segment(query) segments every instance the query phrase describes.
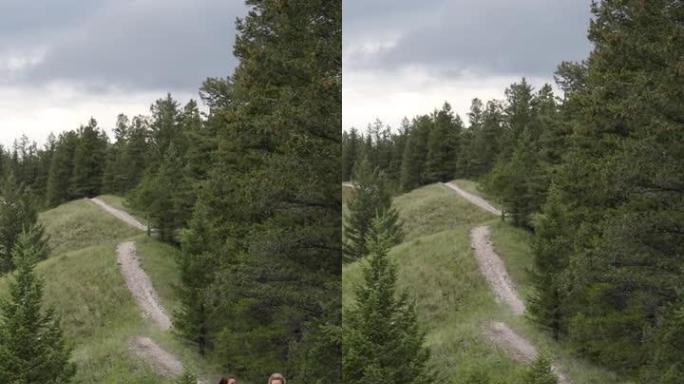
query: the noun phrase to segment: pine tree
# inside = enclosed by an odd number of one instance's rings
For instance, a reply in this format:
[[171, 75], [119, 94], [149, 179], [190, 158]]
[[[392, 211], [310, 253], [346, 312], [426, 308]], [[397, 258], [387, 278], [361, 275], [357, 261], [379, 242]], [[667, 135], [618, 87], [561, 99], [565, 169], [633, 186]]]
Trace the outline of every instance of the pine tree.
[[427, 155], [425, 173], [423, 178], [425, 183], [444, 182], [452, 179], [455, 174], [455, 166], [458, 159], [458, 140], [462, 126], [460, 120], [454, 116], [449, 104], [445, 103], [440, 111], [436, 111], [432, 117], [434, 122], [428, 138]]
[[386, 187], [386, 182], [383, 175], [377, 170], [372, 169], [369, 161], [365, 157], [359, 165], [355, 179], [357, 184], [354, 197], [349, 204], [349, 213], [344, 228], [344, 242], [343, 246], [345, 261], [352, 261], [363, 257], [367, 254], [366, 241], [371, 225], [372, 220], [378, 215], [387, 218], [385, 224], [392, 233], [393, 245], [401, 240], [401, 232], [397, 212], [391, 209], [391, 199]]
[[133, 118], [131, 123], [127, 130], [128, 135], [126, 144], [122, 154], [121, 164], [124, 165], [123, 170], [123, 190], [127, 193], [138, 185], [149, 164], [147, 157], [148, 149], [148, 124], [147, 119], [141, 116], [137, 116]]
[[2, 190], [2, 198], [0, 201], [0, 274], [6, 273], [14, 269], [13, 255], [17, 243], [22, 232], [26, 231], [35, 247], [36, 255], [41, 260], [47, 257], [47, 247], [43, 228], [37, 221], [37, 213], [22, 186], [18, 185], [13, 175], [9, 174], [5, 179]]
[[93, 197], [99, 195], [102, 185], [104, 169], [106, 157], [107, 139], [106, 134], [97, 127], [97, 123], [92, 117], [87, 126], [81, 127], [79, 131], [79, 139], [74, 152], [73, 169], [73, 174], [71, 180], [71, 195], [74, 197]]
[[397, 294], [397, 268], [388, 257], [389, 239], [382, 231], [382, 223], [376, 220], [372, 236], [368, 239], [370, 255], [363, 271], [363, 283], [355, 288], [355, 305], [345, 313], [343, 353], [343, 381], [350, 384], [359, 383], [432, 383], [435, 377], [428, 366], [429, 350], [424, 345], [424, 335], [419, 326], [415, 309], [405, 292]]
[[558, 379], [552, 371], [550, 363], [545, 357], [541, 356], [536, 359], [528, 369], [523, 380], [525, 384], [558, 384]]
[[489, 101], [484, 110], [480, 110], [481, 104], [478, 100], [474, 100], [474, 111], [471, 111], [471, 130], [474, 116], [476, 124], [472, 144], [472, 159], [471, 166], [473, 175], [477, 177], [484, 175], [491, 171], [495, 164], [500, 150], [500, 145], [503, 134], [503, 119], [501, 105], [497, 102]]
[[69, 131], [60, 135], [55, 147], [54, 153], [52, 157], [47, 184], [46, 199], [48, 207], [53, 207], [69, 200], [72, 196], [70, 190], [71, 183], [74, 167], [74, 156], [79, 139], [77, 132]]
[[173, 243], [178, 243], [177, 232], [182, 228], [189, 216], [188, 195], [192, 192], [187, 190], [187, 183], [183, 180], [182, 165], [183, 161], [173, 145], [171, 145], [158, 169], [148, 168], [148, 173], [133, 193], [131, 201], [140, 211], [145, 212], [152, 227], [156, 228], [162, 241]]
[[342, 176], [343, 180], [351, 180], [353, 168], [357, 161], [359, 149], [359, 136], [356, 129], [352, 128], [349, 133], [343, 131], [342, 164]]
[[215, 161], [205, 186], [210, 217], [221, 237], [217, 244], [207, 245], [207, 249], [222, 249], [220, 267], [212, 288], [221, 313], [216, 349], [218, 358], [228, 363], [226, 368], [253, 382], [276, 370], [284, 370], [294, 382], [340, 382], [340, 342], [330, 334], [341, 322], [339, 311], [328, 311], [339, 305], [341, 262], [341, 78], [341, 1], [315, 0], [305, 2], [250, 2], [251, 9], [239, 24], [233, 51], [240, 62], [231, 78], [230, 87], [212, 82], [219, 89], [230, 88], [226, 98], [221, 89], [217, 100], [228, 100], [226, 108], [212, 108], [211, 126], [216, 127], [218, 140]]
[[423, 178], [426, 156], [427, 158], [427, 146], [432, 123], [429, 116], [421, 116], [413, 120], [412, 127], [409, 132], [402, 157], [402, 161], [400, 179], [400, 187], [402, 191], [409, 191], [423, 184]]
[[530, 301], [530, 313], [537, 322], [552, 333], [554, 339], [558, 340], [567, 330], [567, 315], [563, 312], [567, 311], [564, 299], [566, 290], [563, 285], [563, 271], [567, 268], [570, 252], [572, 246], [567, 238], [562, 235], [568, 230], [565, 215], [566, 208], [561, 205], [562, 198], [557, 186], [553, 185], [550, 190], [549, 198], [544, 207], [543, 212], [539, 219], [537, 234], [533, 242], [534, 258], [534, 267], [531, 274], [535, 292]]
[[41, 280], [35, 276], [34, 268], [40, 252], [31, 242], [31, 236], [23, 233], [13, 254], [17, 270], [9, 286], [9, 300], [0, 300], [0, 382], [22, 384], [41, 383], [62, 384], [70, 382], [75, 373], [75, 365], [69, 361], [71, 349], [64, 340], [57, 316], [51, 308], [43, 310], [41, 305], [43, 284]]
[[181, 283], [177, 288], [180, 305], [178, 310], [174, 314], [174, 325], [180, 336], [196, 345], [200, 354], [204, 355], [212, 345], [213, 336], [212, 332], [216, 332], [215, 324], [212, 324], [212, 314], [215, 309], [211, 299], [209, 289], [214, 280], [214, 274], [217, 267], [217, 256], [205, 248], [207, 244], [216, 244], [217, 239], [209, 219], [207, 206], [201, 198], [195, 206], [195, 210], [188, 229], [184, 231], [181, 237], [182, 252], [178, 260]]

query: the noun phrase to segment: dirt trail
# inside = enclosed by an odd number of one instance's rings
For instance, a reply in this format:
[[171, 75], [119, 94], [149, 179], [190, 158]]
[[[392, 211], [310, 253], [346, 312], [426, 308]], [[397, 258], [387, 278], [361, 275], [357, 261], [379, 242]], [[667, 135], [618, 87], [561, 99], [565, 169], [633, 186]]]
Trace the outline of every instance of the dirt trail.
[[[536, 359], [538, 355], [536, 348], [527, 340], [518, 334], [503, 322], [491, 322], [485, 331], [487, 336], [491, 341], [511, 355], [514, 360], [524, 363], [529, 363]], [[571, 382], [562, 372], [558, 365], [555, 362], [551, 367], [552, 372], [557, 376], [559, 384], [571, 384]]]
[[175, 377], [180, 375], [184, 372], [183, 364], [173, 355], [163, 349], [151, 339], [147, 337], [138, 336], [130, 339], [129, 341], [129, 345], [132, 351], [140, 358], [148, 363], [155, 368], [155, 370], [164, 376], [171, 377]]
[[160, 302], [150, 279], [140, 265], [136, 252], [135, 244], [130, 241], [119, 244], [117, 248], [117, 260], [125, 280], [128, 287], [142, 311], [145, 317], [149, 318], [163, 330], [167, 330], [171, 328], [171, 321]]
[[451, 182], [443, 184], [456, 192], [465, 199], [475, 205], [495, 215], [501, 216], [501, 211], [493, 206], [488, 202], [484, 199], [478, 196], [468, 192], [459, 187], [455, 184]]
[[[477, 261], [482, 272], [498, 299], [507, 304], [517, 316], [523, 315], [525, 311], [525, 304], [519, 296], [506, 270], [505, 265], [498, 255], [494, 251], [490, 238], [490, 230], [488, 226], [475, 227], [471, 232], [471, 246], [474, 250]], [[537, 356], [538, 352], [532, 343], [512, 330], [509, 326], [502, 322], [491, 322], [485, 331], [486, 335], [490, 340], [510, 354], [514, 360], [526, 363], [533, 361]], [[563, 374], [557, 363], [552, 363], [552, 372], [558, 377], [559, 384], [571, 384], [570, 380]]]
[[525, 304], [520, 298], [506, 269], [505, 265], [499, 256], [494, 251], [490, 238], [490, 230], [488, 226], [475, 227], [471, 232], [471, 246], [474, 250], [475, 255], [481, 271], [498, 298], [509, 306], [516, 315], [522, 315], [525, 311]]
[[147, 226], [126, 212], [122, 210], [115, 208], [101, 200], [97, 198], [92, 198], [91, 201], [107, 212], [121, 220], [131, 226], [143, 231], [147, 231]]

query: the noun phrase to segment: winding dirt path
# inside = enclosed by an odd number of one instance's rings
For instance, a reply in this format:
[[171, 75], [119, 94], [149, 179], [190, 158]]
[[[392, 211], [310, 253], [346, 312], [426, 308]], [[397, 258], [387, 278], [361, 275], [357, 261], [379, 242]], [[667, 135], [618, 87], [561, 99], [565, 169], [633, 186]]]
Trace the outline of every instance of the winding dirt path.
[[[524, 363], [530, 363], [537, 358], [538, 353], [535, 347], [526, 339], [518, 334], [503, 322], [491, 322], [485, 331], [486, 336], [495, 344], [506, 351], [514, 360]], [[571, 382], [562, 372], [558, 364], [554, 363], [551, 366], [552, 372], [557, 376], [559, 384], [571, 384]]]
[[134, 242], [129, 241], [118, 244], [117, 251], [117, 260], [124, 278], [129, 289], [134, 297], [145, 317], [150, 319], [161, 329], [165, 331], [171, 328], [172, 323], [161, 303], [149, 277], [141, 267], [137, 256]]
[[149, 364], [158, 372], [162, 375], [168, 377], [175, 377], [181, 375], [184, 371], [183, 364], [173, 355], [162, 348], [151, 339], [147, 337], [139, 336], [129, 339], [129, 345], [134, 354]]
[[494, 250], [490, 238], [490, 230], [488, 226], [475, 227], [471, 232], [471, 246], [473, 249], [480, 269], [498, 299], [502, 301], [508, 305], [516, 315], [522, 315], [525, 311], [525, 304], [519, 296], [507, 271], [504, 263]]
[[[144, 317], [148, 318], [162, 330], [167, 332], [172, 326], [172, 322], [161, 303], [149, 277], [142, 268], [138, 259], [134, 241], [129, 241], [118, 244], [117, 249], [117, 261], [127, 286], [141, 310]], [[154, 368], [160, 375], [168, 377], [177, 377], [185, 371], [183, 365], [177, 357], [163, 349], [149, 337], [137, 336], [129, 339], [129, 347], [134, 354]], [[142, 231], [146, 231], [148, 227], [126, 212], [112, 206], [97, 198], [89, 199], [105, 211], [131, 226]], [[198, 384], [204, 384], [204, 380], [198, 380]]]
[[91, 198], [90, 200], [104, 210], [122, 221], [135, 228], [143, 231], [147, 231], [147, 226], [134, 217], [128, 213], [122, 210], [116, 208], [106, 203], [98, 198]]
[[495, 215], [501, 216], [502, 212], [498, 209], [493, 206], [488, 202], [484, 199], [479, 196], [473, 194], [464, 190], [452, 182], [447, 182], [449, 183], [444, 183], [445, 186], [451, 189], [457, 193], [462, 197], [473, 204]]
[[[507, 271], [504, 263], [494, 250], [490, 237], [490, 228], [486, 226], [480, 226], [472, 229], [470, 235], [472, 248], [481, 271], [499, 301], [503, 302], [510, 307], [515, 315], [520, 316], [524, 314], [526, 309], [525, 303], [520, 297]], [[511, 355], [514, 360], [524, 363], [529, 363], [537, 358], [538, 352], [533, 344], [522, 336], [518, 334], [503, 322], [490, 322], [484, 332], [488, 339]], [[453, 183], [445, 183], [444, 185], [456, 192], [462, 197], [473, 204], [495, 215], [501, 215], [501, 211], [482, 198], [464, 190]], [[552, 363], [551, 370], [557, 376], [559, 384], [572, 384], [557, 363]]]

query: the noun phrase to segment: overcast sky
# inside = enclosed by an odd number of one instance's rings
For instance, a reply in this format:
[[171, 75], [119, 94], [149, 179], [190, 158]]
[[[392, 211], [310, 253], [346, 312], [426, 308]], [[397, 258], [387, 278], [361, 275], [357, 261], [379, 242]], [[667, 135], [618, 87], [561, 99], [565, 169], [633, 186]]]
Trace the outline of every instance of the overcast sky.
[[197, 92], [204, 78], [231, 75], [236, 63], [232, 50], [235, 33], [235, 19], [247, 13], [243, 0], [0, 0], [0, 144], [8, 145], [23, 133], [42, 143], [48, 133], [77, 128], [93, 115], [103, 128], [111, 128], [118, 113], [147, 114], [151, 103], [169, 92], [183, 102], [197, 97]]
[[345, 0], [343, 5], [343, 126], [346, 130], [352, 126], [363, 129], [377, 118], [397, 128], [402, 118], [430, 112], [447, 100], [464, 119], [473, 97], [502, 99], [505, 87], [525, 76], [537, 89], [546, 82], [552, 83], [556, 66], [563, 60], [580, 61], [588, 55], [591, 46], [586, 38], [590, 17], [590, 0]]
[[[48, 133], [77, 128], [93, 115], [103, 128], [111, 128], [118, 113], [134, 114], [147, 113], [151, 102], [169, 92], [184, 102], [197, 95], [197, 91], [205, 77], [230, 75], [236, 63], [232, 51], [235, 18], [243, 16], [247, 10], [242, 0], [5, 0], [0, 0], [0, 143], [7, 145], [22, 134], [42, 142]], [[429, 112], [447, 100], [463, 118], [472, 98], [502, 98], [505, 87], [525, 75], [536, 87], [551, 81], [556, 65], [563, 60], [582, 60], [591, 48], [585, 36], [590, 16], [588, 0], [343, 0], [343, 126], [363, 128], [376, 117], [396, 127], [402, 117]]]

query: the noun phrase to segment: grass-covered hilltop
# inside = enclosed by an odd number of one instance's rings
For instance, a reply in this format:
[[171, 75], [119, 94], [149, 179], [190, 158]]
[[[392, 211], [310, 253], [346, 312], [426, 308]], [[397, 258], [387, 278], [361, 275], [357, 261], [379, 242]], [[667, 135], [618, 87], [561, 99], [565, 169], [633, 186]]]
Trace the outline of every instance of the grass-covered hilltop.
[[[343, 133], [343, 176], [349, 189], [343, 246], [348, 264], [344, 268], [344, 304], [360, 303], [348, 312], [355, 323], [362, 313], [369, 319], [388, 308], [381, 300], [369, 305], [369, 297], [380, 297], [393, 284], [377, 285], [362, 277], [359, 268], [393, 282], [391, 268], [379, 268], [385, 252], [396, 265], [396, 292], [402, 288], [417, 301], [414, 311], [438, 373], [451, 383], [544, 383], [555, 382], [592, 383], [625, 382], [665, 384], [684, 383], [684, 258], [684, 86], [684, 33], [682, 27], [684, 4], [679, 1], [601, 1], [591, 3], [593, 16], [588, 33], [593, 48], [586, 61], [560, 63], [555, 74], [558, 92], [548, 84], [535, 89], [525, 78], [505, 90], [505, 100], [473, 100], [466, 124], [448, 105], [391, 129], [378, 120], [364, 134], [354, 129]], [[506, 337], [510, 345], [522, 346], [517, 352], [519, 360], [534, 348], [548, 351], [547, 359], [536, 359], [528, 376], [488, 344], [482, 332]], [[485, 193], [491, 204], [473, 198], [469, 200], [497, 214], [487, 219], [462, 200], [468, 195], [437, 183], [459, 179], [460, 191]], [[519, 298], [504, 277], [480, 276], [474, 260], [482, 256], [486, 261], [484, 271], [507, 269]], [[360, 345], [349, 356], [370, 356], [362, 351], [391, 347], [365, 327], [364, 331], [374, 347]], [[501, 291], [500, 300], [511, 299], [510, 312], [525, 315], [516, 317], [495, 304], [485, 282]], [[378, 373], [375, 369], [359, 373], [358, 369], [348, 373], [369, 380]], [[402, 364], [381, 372], [402, 376]], [[381, 233], [403, 233], [403, 241]], [[493, 329], [482, 324], [494, 321]]]
[[128, 383], [193, 382], [190, 372], [204, 382], [214, 381], [215, 374], [234, 375], [245, 383], [263, 382], [276, 371], [295, 383], [340, 382], [341, 258], [340, 128], [341, 124], [341, 1], [332, 1], [247, 1], [246, 16], [237, 21], [233, 51], [239, 63], [231, 76], [207, 79], [198, 90], [203, 107], [194, 99], [182, 105], [170, 95], [153, 102], [148, 116], [119, 116], [111, 138], [94, 119], [77, 129], [51, 135], [42, 147], [24, 137], [0, 151], [0, 279], [2, 283], [0, 313], [0, 383]]

